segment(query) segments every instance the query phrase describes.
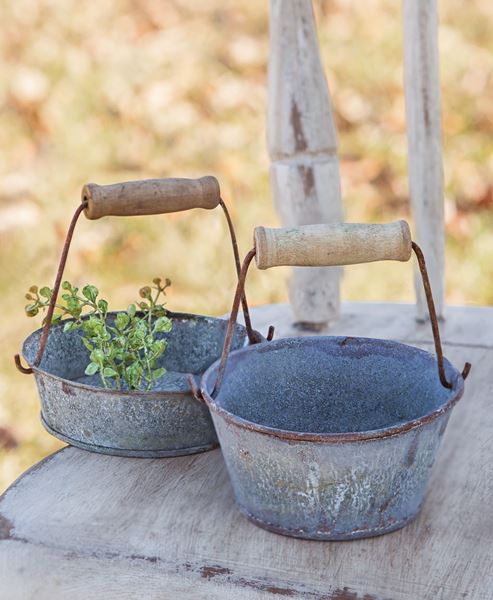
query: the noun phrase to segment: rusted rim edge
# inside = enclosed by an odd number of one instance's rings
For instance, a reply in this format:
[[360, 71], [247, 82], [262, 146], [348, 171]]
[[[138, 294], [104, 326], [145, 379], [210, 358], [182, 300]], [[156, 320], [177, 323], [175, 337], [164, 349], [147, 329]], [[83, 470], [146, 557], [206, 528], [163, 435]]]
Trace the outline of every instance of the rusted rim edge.
[[410, 421], [399, 426], [362, 432], [332, 433], [303, 433], [286, 430], [276, 429], [254, 423], [237, 416], [214, 404], [207, 392], [202, 387], [202, 394], [210, 411], [222, 416], [228, 422], [251, 431], [289, 441], [314, 442], [333, 444], [344, 442], [358, 441], [360, 442], [393, 437], [428, 424], [448, 411], [459, 401], [463, 394], [464, 389], [462, 385], [454, 396], [442, 407], [417, 419]]
[[[138, 400], [149, 400], [163, 398], [172, 395], [189, 396], [193, 397], [191, 390], [162, 391], [156, 390], [136, 390], [134, 391], [122, 390], [100, 387], [78, 382], [55, 375], [43, 369], [31, 365], [24, 353], [24, 345], [29, 338], [38, 332], [42, 331], [43, 328], [38, 328], [29, 335], [24, 341], [22, 347], [22, 355], [32, 369], [33, 373], [38, 374], [43, 377], [66, 384], [79, 389], [86, 390], [100, 394], [107, 394], [119, 396], [125, 396], [134, 399], [138, 396], [145, 396]], [[229, 321], [218, 317], [203, 315], [199, 315], [192, 313], [184, 313], [167, 311], [168, 316], [172, 318], [180, 318], [185, 320], [198, 318], [203, 319], [209, 319], [215, 321], [222, 321], [226, 323]], [[247, 347], [249, 342], [248, 336], [246, 334], [244, 347]], [[244, 325], [237, 323], [238, 327], [246, 330]], [[203, 373], [189, 373], [200, 377]], [[107, 314], [115, 314], [121, 311], [111, 311]]]
[[[255, 423], [238, 416], [217, 405], [215, 400], [211, 397], [204, 384], [209, 372], [215, 369], [216, 362], [207, 369], [202, 377], [201, 388], [202, 395], [210, 411], [220, 415], [228, 422], [247, 430], [289, 441], [314, 442], [333, 444], [355, 441], [368, 441], [393, 437], [423, 426], [433, 421], [447, 412], [459, 401], [464, 392], [464, 381], [460, 376], [459, 371], [457, 376], [458, 384], [457, 389], [450, 399], [439, 408], [418, 418], [396, 426], [380, 429], [358, 432], [328, 433], [299, 432], [279, 429]], [[436, 357], [425, 350], [404, 343], [388, 340], [388, 342], [411, 349], [430, 356], [436, 362]], [[240, 352], [245, 352], [246, 348], [242, 348], [231, 352], [231, 356]], [[357, 339], [365, 340], [380, 341], [375, 338], [368, 338], [358, 337]], [[311, 336], [299, 339], [307, 340]], [[325, 336], [329, 337], [341, 337], [339, 336]]]

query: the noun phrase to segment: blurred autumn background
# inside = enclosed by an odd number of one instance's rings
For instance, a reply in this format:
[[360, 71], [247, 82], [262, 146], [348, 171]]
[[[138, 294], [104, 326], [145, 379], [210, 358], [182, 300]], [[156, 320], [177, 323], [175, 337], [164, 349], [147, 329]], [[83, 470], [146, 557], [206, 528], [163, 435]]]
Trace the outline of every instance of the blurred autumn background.
[[[34, 380], [15, 371], [12, 358], [26, 335], [41, 323], [24, 318], [24, 293], [32, 283], [52, 285], [56, 264], [69, 218], [79, 201], [80, 187], [87, 181], [102, 183], [149, 177], [217, 175], [236, 223], [242, 255], [248, 250], [253, 225], [278, 223], [270, 199], [265, 133], [266, 67], [268, 56], [268, 0], [239, 3], [232, 0], [107, 0], [103, 2], [78, 2], [74, 0], [1, 0], [0, 131], [1, 332], [0, 387], [0, 489], [4, 487], [32, 463], [62, 445], [42, 430]], [[339, 133], [343, 193], [347, 220], [366, 221], [409, 217], [403, 90], [401, 16], [396, 0], [318, 0], [314, 1], [322, 55], [332, 95]], [[493, 304], [493, 85], [493, 3], [483, 0], [448, 0], [440, 3], [440, 36], [447, 236], [447, 298], [450, 303]], [[193, 212], [155, 218], [80, 220], [65, 275], [76, 283], [95, 283], [115, 307], [126, 306], [139, 287], [158, 275], [174, 280], [168, 303], [171, 309], [217, 314], [227, 311], [231, 300], [234, 275], [222, 212]], [[366, 268], [347, 268], [343, 285], [344, 299], [413, 301], [411, 266], [373, 265], [371, 281]], [[253, 304], [286, 300], [286, 271], [276, 270], [267, 275], [253, 272], [248, 283]]]

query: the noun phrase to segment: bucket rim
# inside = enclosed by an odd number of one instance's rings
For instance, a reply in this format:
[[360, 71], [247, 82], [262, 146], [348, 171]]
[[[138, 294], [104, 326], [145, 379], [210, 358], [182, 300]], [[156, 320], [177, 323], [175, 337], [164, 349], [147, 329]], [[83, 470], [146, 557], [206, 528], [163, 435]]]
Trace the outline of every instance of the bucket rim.
[[[215, 361], [202, 375], [200, 387], [202, 395], [210, 411], [220, 416], [227, 422], [243, 429], [270, 436], [289, 442], [314, 442], [330, 444], [337, 444], [347, 442], [359, 442], [384, 439], [396, 436], [424, 426], [450, 411], [461, 398], [464, 392], [464, 380], [454, 366], [445, 357], [444, 362], [454, 372], [453, 386], [450, 397], [442, 406], [415, 419], [400, 424], [378, 429], [352, 432], [325, 432], [320, 433], [286, 430], [259, 424], [239, 416], [217, 404], [217, 400], [212, 398], [207, 388], [207, 381], [217, 369], [220, 361]], [[428, 355], [436, 364], [436, 357], [428, 351], [401, 342], [376, 338], [353, 336], [306, 336], [297, 338], [293, 337], [279, 339], [269, 342], [244, 347], [231, 352], [230, 358], [239, 356], [255, 349], [265, 351], [274, 350], [283, 343], [295, 341], [302, 344], [308, 342], [328, 340], [335, 341], [354, 340], [373, 343], [382, 343], [388, 346], [399, 347], [421, 354]]]
[[[193, 396], [191, 389], [183, 390], [121, 390], [92, 385], [68, 379], [50, 372], [38, 366], [34, 366], [28, 358], [25, 351], [27, 342], [37, 334], [41, 335], [42, 327], [33, 331], [24, 339], [21, 352], [23, 357], [30, 367], [35, 375], [44, 378], [48, 378], [52, 380], [60, 382], [64, 387], [67, 386], [100, 394], [123, 397], [142, 400], [154, 400], [174, 396]], [[176, 312], [167, 310], [167, 316], [172, 319], [175, 318], [183, 320], [202, 320], [216, 322], [224, 322], [227, 326], [227, 319], [212, 316], [181, 312]], [[65, 319], [61, 323], [55, 324], [52, 328], [61, 327], [67, 322], [74, 319]], [[246, 332], [245, 326], [237, 322], [236, 327]], [[109, 311], [107, 315], [115, 315], [123, 311], [114, 310], [116, 311]], [[203, 373], [189, 373], [196, 378], [200, 378]], [[248, 344], [248, 335], [245, 338], [245, 344]]]

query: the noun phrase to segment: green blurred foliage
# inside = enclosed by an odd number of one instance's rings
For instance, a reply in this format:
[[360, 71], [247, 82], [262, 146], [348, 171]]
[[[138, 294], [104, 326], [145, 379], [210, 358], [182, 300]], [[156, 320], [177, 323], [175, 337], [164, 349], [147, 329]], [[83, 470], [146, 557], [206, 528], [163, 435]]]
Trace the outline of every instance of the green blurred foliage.
[[[242, 255], [248, 249], [254, 224], [278, 224], [271, 204], [265, 137], [266, 69], [268, 54], [268, 1], [201, 0], [75, 2], [71, 0], [0, 0], [1, 20], [0, 121], [0, 201], [2, 330], [3, 351], [0, 360], [0, 444], [4, 447], [0, 470], [0, 489], [34, 461], [61, 446], [43, 431], [38, 419], [39, 406], [33, 380], [14, 371], [12, 356], [34, 323], [23, 318], [23, 293], [32, 283], [51, 284], [64, 233], [85, 181], [103, 183], [149, 177], [217, 175], [237, 226]], [[343, 193], [347, 220], [366, 221], [409, 217], [402, 70], [401, 14], [396, 0], [315, 0], [320, 42], [338, 125]], [[493, 4], [482, 0], [440, 2], [440, 35], [447, 235], [447, 300], [453, 303], [493, 304], [493, 216], [493, 88]], [[158, 275], [173, 279], [168, 305], [173, 309], [218, 314], [229, 309], [235, 276], [221, 211], [193, 212], [155, 218], [80, 220], [67, 268], [67, 276], [78, 285], [93, 281], [115, 306], [127, 306], [135, 288]], [[347, 268], [343, 286], [344, 299], [413, 301], [411, 266], [384, 264], [367, 267]], [[252, 304], [286, 301], [286, 270], [252, 274], [248, 286]]]

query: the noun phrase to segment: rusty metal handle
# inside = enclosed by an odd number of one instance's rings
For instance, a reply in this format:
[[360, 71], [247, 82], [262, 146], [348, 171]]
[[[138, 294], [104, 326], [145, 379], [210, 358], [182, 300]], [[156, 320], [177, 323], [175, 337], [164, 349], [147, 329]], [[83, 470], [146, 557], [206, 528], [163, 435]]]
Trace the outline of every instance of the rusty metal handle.
[[94, 183], [89, 183], [84, 186], [81, 193], [82, 201], [87, 202], [85, 216], [92, 220], [107, 216], [129, 216], [148, 215], [178, 212], [195, 208], [212, 209], [218, 206], [221, 200], [219, 183], [215, 177], [207, 176], [196, 179], [173, 178], [163, 179], [153, 179], [123, 182], [107, 185], [98, 185]]
[[[220, 204], [228, 225], [237, 275], [240, 276], [240, 259], [236, 237], [232, 221], [226, 205], [219, 195], [219, 185], [215, 177], [205, 177], [197, 180], [175, 179], [151, 180], [106, 186], [99, 186], [92, 184], [85, 185], [82, 192], [82, 201], [72, 217], [60, 259], [52, 294], [45, 319], [34, 366], [39, 366], [43, 356], [63, 275], [74, 230], [80, 214], [84, 211], [88, 218], [96, 219], [109, 214], [124, 215], [165, 213], [190, 208], [213, 208]], [[241, 301], [249, 343], [258, 343], [261, 339], [260, 334], [252, 328], [246, 295], [243, 289], [241, 297]], [[145, 203], [146, 194], [152, 189], [163, 192], [164, 196], [158, 202], [155, 197], [149, 204]], [[14, 359], [17, 369], [24, 374], [32, 374], [32, 368], [22, 366], [20, 355], [16, 354]], [[106, 212], [113, 205], [117, 196], [123, 199], [120, 212]], [[116, 189], [129, 186], [121, 196], [110, 190], [108, 195], [108, 188]], [[135, 192], [133, 207], [131, 211], [129, 200], [133, 193], [128, 193], [129, 189]], [[180, 189], [185, 194], [180, 201], [177, 194]], [[157, 182], [157, 187], [149, 186], [149, 182]], [[152, 213], [152, 206], [161, 208]], [[106, 203], [103, 198], [110, 198], [110, 202]], [[181, 206], [173, 210], [172, 206]]]
[[[230, 315], [227, 332], [225, 338], [216, 381], [212, 393], [213, 397], [217, 395], [223, 380], [231, 347], [233, 334], [233, 328], [237, 318], [241, 298], [244, 291], [245, 283], [249, 267], [254, 257], [258, 265], [259, 260], [258, 253], [260, 248], [256, 247], [249, 251], [244, 260], [241, 269]], [[438, 373], [441, 384], [449, 389], [453, 386], [447, 379], [445, 373], [444, 358], [436, 312], [424, 256], [419, 246], [409, 238], [410, 254], [413, 250], [418, 261], [427, 302], [437, 358]], [[462, 373], [463, 380], [467, 378], [471, 369], [471, 364], [466, 361]], [[268, 340], [272, 339], [273, 331], [272, 325], [269, 331]], [[302, 266], [315, 266], [308, 261]], [[298, 266], [299, 261], [293, 263]], [[257, 228], [256, 232], [260, 229], [266, 228]]]
[[[84, 200], [76, 210], [71, 220], [60, 258], [52, 294], [45, 319], [38, 349], [34, 362], [35, 367], [39, 366], [43, 356], [48, 338], [55, 307], [58, 296], [70, 246], [77, 221], [80, 215], [87, 208], [87, 201]], [[257, 343], [261, 341], [261, 337], [259, 333], [252, 328], [248, 305], [244, 289], [242, 289], [241, 297], [241, 301], [247, 335], [251, 344]], [[236, 270], [238, 278], [240, 277], [240, 261], [236, 237], [230, 215], [224, 202], [220, 198], [220, 203], [227, 221], [231, 238]], [[32, 368], [22, 366], [20, 354], [14, 354], [14, 361], [17, 369], [24, 374], [33, 374]], [[193, 386], [191, 391], [196, 395]]]
[[266, 269], [277, 266], [333, 266], [355, 264], [386, 260], [408, 261], [411, 256], [411, 234], [407, 221], [401, 220], [393, 223], [381, 224], [337, 223], [329, 224], [318, 224], [278, 229], [258, 227], [254, 230], [257, 269]]
[[[417, 258], [422, 280], [423, 286], [425, 293], [434, 340], [435, 350], [437, 357], [439, 379], [443, 386], [449, 389], [452, 388], [452, 384], [447, 380], [445, 373], [444, 360], [438, 321], [432, 292], [428, 274], [424, 255], [420, 247], [414, 242], [412, 242], [412, 248]], [[462, 379], [466, 379], [471, 369], [471, 363], [466, 362], [462, 372]]]
[[[38, 349], [34, 362], [35, 368], [40, 364], [46, 345], [57, 299], [70, 246], [77, 221], [83, 210], [85, 210], [87, 204], [84, 200], [77, 208], [71, 220], [62, 251], [56, 276], [52, 294], [45, 319]], [[15, 364], [19, 371], [25, 374], [30, 374], [33, 372], [31, 368], [24, 368], [21, 363], [19, 353], [14, 356]]]

